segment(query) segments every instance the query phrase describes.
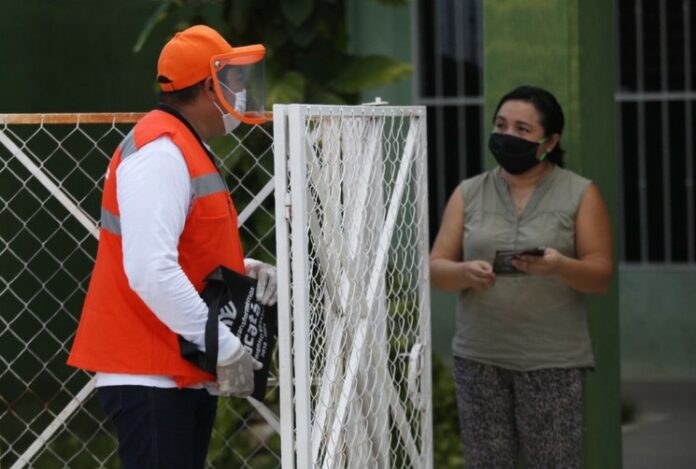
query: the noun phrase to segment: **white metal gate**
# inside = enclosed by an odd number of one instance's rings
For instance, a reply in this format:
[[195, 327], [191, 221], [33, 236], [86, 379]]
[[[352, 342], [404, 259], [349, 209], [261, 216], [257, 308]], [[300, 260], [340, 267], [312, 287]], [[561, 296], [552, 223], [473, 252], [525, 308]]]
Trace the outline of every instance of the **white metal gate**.
[[[0, 115], [0, 343], [0, 467], [119, 467], [115, 442], [92, 392], [94, 383], [89, 374], [64, 365], [76, 327], [96, 251], [97, 227], [103, 177], [110, 155], [141, 114], [56, 114], [52, 115]], [[258, 126], [240, 129], [234, 137], [215, 141], [213, 146], [239, 212], [240, 228], [246, 255], [275, 263], [273, 212], [273, 176], [272, 136], [266, 128]], [[265, 468], [280, 467], [280, 450], [277, 379], [270, 383], [266, 406], [237, 399], [222, 399], [207, 461], [211, 467], [238, 467]]]
[[410, 467], [432, 467], [432, 427], [430, 359], [425, 109], [421, 107], [401, 107], [278, 105], [274, 107], [277, 239], [279, 276], [280, 360], [283, 467], [363, 468]]

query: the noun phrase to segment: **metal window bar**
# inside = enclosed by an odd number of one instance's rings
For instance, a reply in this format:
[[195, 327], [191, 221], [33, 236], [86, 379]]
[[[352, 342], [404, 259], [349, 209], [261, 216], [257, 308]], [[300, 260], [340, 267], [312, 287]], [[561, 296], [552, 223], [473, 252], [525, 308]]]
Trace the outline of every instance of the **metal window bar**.
[[617, 161], [617, 171], [618, 175], [617, 180], [618, 205], [619, 203], [618, 211], [620, 219], [617, 228], [619, 233], [618, 234], [619, 260], [626, 260], [626, 243], [624, 242], [626, 234], [624, 215], [625, 211], [624, 183], [624, 169], [621, 139], [623, 132], [623, 122], [622, 120], [623, 110], [621, 105], [616, 105], [616, 122], [617, 136], [615, 140], [615, 151], [618, 156]]
[[[647, 189], [645, 142], [645, 103], [638, 100], [637, 107], [638, 131], [638, 179], [639, 201], [640, 227], [640, 257], [643, 262], [648, 258], [648, 230]], [[643, 11], [641, 1], [635, 2], [636, 44], [636, 60], [637, 88], [638, 92], [644, 91], [643, 30]]]
[[[662, 140], [662, 174], [663, 212], [664, 260], [669, 263], [673, 260], [672, 253], [672, 224], [670, 180], [671, 175], [670, 168], [670, 141], [669, 134], [670, 124], [668, 102], [662, 100], [661, 104]], [[667, 23], [666, 0], [660, 0], [659, 5], [659, 17], [660, 66], [660, 82], [662, 90], [668, 90], [667, 38]]]
[[684, 90], [686, 91], [674, 91], [662, 90], [664, 91], [649, 92], [645, 91], [629, 92], [615, 92], [615, 101], [618, 103], [633, 102], [677, 102], [696, 100], [696, 91]]
[[[678, 267], [684, 262], [693, 265], [696, 261], [696, 223], [694, 182], [693, 107], [696, 95], [691, 82], [692, 78], [691, 39], [692, 33], [691, 4], [689, 0], [681, 0], [684, 53], [684, 90], [669, 90], [668, 35], [667, 0], [660, 0], [657, 7], [659, 17], [655, 23], [657, 29], [659, 57], [659, 89], [646, 92], [645, 83], [647, 69], [644, 56], [646, 25], [642, 0], [622, 5], [628, 10], [622, 11], [616, 4], [617, 20], [621, 14], [631, 14], [635, 25], [636, 55], [636, 91], [616, 91], [615, 98], [617, 105], [617, 130], [622, 131], [622, 103], [635, 103], [637, 123], [638, 199], [639, 227], [637, 234], [640, 238], [638, 263]], [[646, 132], [651, 131], [646, 125], [648, 103], [657, 103], [660, 114], [660, 151], [662, 155], [660, 184], [662, 189], [656, 192], [654, 188], [648, 187], [648, 176], [646, 146]], [[671, 165], [673, 147], [669, 132], [671, 127], [682, 123], [673, 122], [670, 113], [671, 103], [682, 103], [684, 107], [684, 163], [685, 173], [683, 178], [677, 182], [675, 170]], [[673, 225], [677, 217], [683, 216], [673, 211], [672, 204], [682, 200], [675, 200], [672, 193], [673, 181], [678, 184], [684, 183], [685, 210], [684, 219], [686, 235], [686, 258], [677, 258], [675, 253]], [[635, 232], [626, 229], [624, 216], [626, 204], [637, 202], [625, 200], [621, 191], [620, 204], [621, 262], [632, 265], [635, 261], [628, 261], [624, 241], [627, 236], [635, 236]], [[654, 197], [661, 197], [662, 225], [650, 224], [649, 204]], [[651, 251], [651, 238], [661, 232], [663, 255], [658, 261]], [[619, 186], [622, 191], [624, 185], [622, 136], [619, 132], [617, 142], [619, 158]]]
[[[454, 27], [455, 31], [455, 57], [461, 60], [457, 60], [456, 71], [456, 85], [457, 95], [461, 96], [466, 95], [466, 86], [464, 42], [464, 27]], [[464, 6], [463, 2], [454, 2], [453, 7], [452, 16], [448, 19], [456, 25], [463, 25], [464, 11]]]
[[[464, 25], [463, 21], [465, 7], [464, 2], [459, 1], [453, 3], [453, 17], [449, 20], [462, 26], [455, 28], [455, 57], [458, 58], [456, 69], [456, 88], [458, 96], [466, 96], [466, 90], [465, 60], [464, 45]], [[465, 143], [467, 136], [467, 129], [465, 116], [467, 111], [464, 106], [457, 107], [457, 121], [459, 132], [459, 142], [458, 149], [460, 154], [464, 154]], [[465, 159], [460, 158], [458, 170], [459, 180], [464, 179], [467, 175]]]
[[[436, 146], [436, 193], [437, 207], [444, 209], [447, 198], [445, 175], [447, 169], [445, 165], [446, 158], [445, 149], [445, 135], [444, 128], [445, 122], [443, 106], [438, 106], [435, 110], [435, 120], [436, 136], [438, 144]], [[435, 96], [443, 96], [444, 92], [442, 62], [443, 51], [442, 24], [443, 19], [441, 8], [442, 2], [438, 0], [432, 3], [435, 27], [433, 29], [435, 36], [434, 42], [435, 46], [435, 71], [434, 75], [435, 83]]]
[[[687, 251], [689, 263], [696, 263], [696, 229], [695, 225], [696, 211], [696, 194], [694, 190], [694, 133], [693, 102], [696, 101], [696, 92], [691, 92], [694, 96], [691, 100], [684, 99], [686, 108], [685, 113], [686, 143], [686, 160], [685, 165], [686, 171], [685, 186], [686, 184], [687, 230]], [[685, 77], [685, 88], [692, 89], [691, 62], [691, 49], [692, 45], [691, 40], [691, 0], [682, 0], [682, 10], [684, 34], [684, 55]]]

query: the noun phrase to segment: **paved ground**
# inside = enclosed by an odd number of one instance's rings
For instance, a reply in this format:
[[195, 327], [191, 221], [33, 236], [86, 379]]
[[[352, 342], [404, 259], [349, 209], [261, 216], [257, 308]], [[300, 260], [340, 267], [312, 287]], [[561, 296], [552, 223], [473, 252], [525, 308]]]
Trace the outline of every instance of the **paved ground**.
[[637, 411], [636, 420], [623, 428], [623, 457], [624, 469], [696, 469], [696, 382], [631, 382], [622, 384], [622, 394], [624, 399], [635, 404]]

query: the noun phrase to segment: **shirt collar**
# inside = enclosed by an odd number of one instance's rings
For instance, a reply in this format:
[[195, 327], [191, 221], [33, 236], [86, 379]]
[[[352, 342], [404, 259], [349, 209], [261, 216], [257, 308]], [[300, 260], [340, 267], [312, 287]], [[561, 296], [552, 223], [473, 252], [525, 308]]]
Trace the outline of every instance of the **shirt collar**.
[[182, 122], [189, 130], [199, 143], [215, 166], [217, 169], [217, 165], [215, 157], [212, 153], [209, 148], [201, 138], [189, 121], [185, 118], [182, 114], [172, 107], [168, 105], [163, 103], [158, 103], [157, 109], [163, 112], [165, 112], [173, 116]]

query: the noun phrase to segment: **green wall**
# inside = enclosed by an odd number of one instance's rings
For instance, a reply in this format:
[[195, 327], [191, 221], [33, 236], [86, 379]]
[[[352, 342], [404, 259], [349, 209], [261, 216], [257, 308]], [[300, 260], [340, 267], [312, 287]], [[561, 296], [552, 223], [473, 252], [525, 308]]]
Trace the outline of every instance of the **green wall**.
[[627, 381], [670, 380], [696, 380], [696, 340], [694, 336], [696, 329], [696, 270], [663, 270], [648, 267], [638, 269], [626, 267], [620, 274], [621, 347], [622, 351], [622, 379]]
[[21, 112], [118, 112], [146, 111], [156, 103], [155, 75], [157, 58], [164, 41], [163, 34], [155, 34], [139, 54], [132, 53], [132, 49], [146, 20], [158, 5], [154, 1], [122, 0], [118, 2], [103, 2], [88, 0], [52, 1], [32, 0], [4, 0], [0, 5], [0, 29], [3, 38], [0, 47], [0, 61], [3, 71], [0, 75], [0, 113]]
[[[566, 127], [562, 141], [567, 151], [567, 166], [596, 181], [609, 206], [613, 220], [617, 221], [616, 169], [614, 131], [615, 125], [613, 93], [614, 89], [613, 66], [613, 4], [605, 0], [570, 0], [564, 1], [532, 0], [486, 0], [484, 4], [484, 74], [485, 120], [489, 122], [497, 102], [504, 93], [521, 84], [532, 84], [549, 89], [559, 100], [566, 114]], [[589, 374], [585, 400], [584, 467], [621, 467], [618, 285], [615, 280], [608, 295], [590, 298], [588, 316], [595, 354], [596, 370]], [[487, 164], [492, 167], [492, 160], [488, 154]]]

